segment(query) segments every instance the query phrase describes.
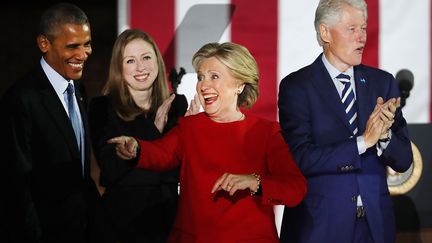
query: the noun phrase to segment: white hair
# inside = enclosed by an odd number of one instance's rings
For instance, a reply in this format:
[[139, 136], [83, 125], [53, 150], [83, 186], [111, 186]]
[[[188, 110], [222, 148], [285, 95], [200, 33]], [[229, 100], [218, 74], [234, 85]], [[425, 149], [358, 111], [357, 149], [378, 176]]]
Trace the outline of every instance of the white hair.
[[318, 42], [321, 47], [323, 44], [323, 40], [321, 39], [320, 30], [319, 28], [321, 24], [325, 24], [331, 26], [335, 24], [340, 20], [342, 12], [343, 5], [348, 5], [357, 9], [361, 10], [363, 13], [364, 19], [367, 20], [367, 5], [365, 0], [320, 0], [317, 8], [315, 14], [315, 19], [314, 23]]

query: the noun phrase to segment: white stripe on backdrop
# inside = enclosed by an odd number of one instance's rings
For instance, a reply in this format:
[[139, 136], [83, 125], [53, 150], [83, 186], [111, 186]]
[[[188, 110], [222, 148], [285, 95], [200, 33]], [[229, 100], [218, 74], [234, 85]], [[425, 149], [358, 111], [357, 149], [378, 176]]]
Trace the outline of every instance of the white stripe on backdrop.
[[431, 23], [430, 9], [430, 0], [403, 1], [385, 0], [380, 0], [380, 21], [379, 62], [381, 68], [395, 75], [399, 70], [405, 68], [411, 70], [414, 75], [414, 85], [403, 111], [408, 123], [430, 123], [430, 102], [431, 66], [430, 62], [431, 58], [430, 21]]
[[[431, 53], [430, 26], [431, 19], [430, 12], [431, 8], [430, 0], [403, 1], [379, 0], [379, 36], [378, 59], [379, 67], [395, 75], [401, 69], [405, 68], [411, 70], [414, 74], [414, 87], [403, 111], [408, 123], [430, 123], [430, 96], [431, 70], [430, 57]], [[318, 0], [300, 1], [278, 0], [278, 7], [278, 24], [277, 80], [273, 82], [278, 82], [286, 75], [312, 62], [322, 50], [317, 43], [313, 23], [315, 10]], [[161, 26], [156, 29], [162, 32], [170, 32], [177, 33], [177, 41], [175, 55], [176, 67], [185, 67], [189, 73], [184, 76], [177, 91], [186, 95], [190, 101], [195, 91], [196, 76], [190, 69], [190, 61], [194, 51], [185, 52], [184, 44], [189, 40], [194, 43], [194, 48], [200, 48], [199, 42], [206, 39], [206, 35], [217, 31], [216, 38], [211, 41], [225, 42], [231, 39], [231, 26], [228, 19], [223, 30], [206, 31], [210, 26], [206, 26], [204, 22], [206, 16], [203, 16], [203, 23], [192, 22], [191, 26], [196, 29], [189, 32], [187, 36], [179, 34], [178, 29], [174, 32]], [[174, 1], [175, 11], [174, 24], [176, 28], [184, 28], [187, 33], [187, 25], [181, 25], [193, 6], [205, 4], [213, 4], [228, 7], [230, 0], [167, 0]], [[130, 18], [128, 6], [134, 1], [150, 2], [158, 0], [118, 0], [119, 12], [119, 32], [128, 26], [136, 28], [136, 23], [128, 22]], [[222, 11], [211, 12], [218, 18], [229, 18], [229, 13]], [[280, 221], [281, 212], [280, 207], [276, 210], [276, 220]], [[156, 26], [158, 25], [157, 21], [153, 21]], [[163, 15], [165, 11], [157, 13]], [[166, 51], [162, 47], [160, 52]], [[141, 12], [144, 16], [146, 11]]]
[[[189, 101], [193, 98], [195, 93], [196, 75], [195, 73], [192, 73], [191, 61], [192, 57], [194, 51], [187, 53], [183, 52], [179, 46], [183, 44], [184, 45], [183, 41], [191, 41], [191, 36], [187, 36], [183, 39], [179, 41], [183, 42], [181, 44], [177, 39], [177, 51], [176, 62], [178, 67], [185, 67], [187, 71], [186, 75], [183, 76], [182, 83], [178, 88], [178, 93], [185, 94]], [[195, 13], [189, 12], [193, 6], [205, 4], [210, 5], [219, 5], [227, 7], [230, 2], [229, 0], [182, 0], [180, 1], [176, 1], [176, 10], [175, 25], [177, 28], [181, 25], [187, 14], [192, 15]], [[209, 40], [212, 41], [223, 42], [230, 41], [231, 38], [230, 33], [230, 27], [229, 20], [227, 20], [228, 26], [222, 30], [222, 34], [220, 34], [216, 40]], [[201, 26], [200, 25], [201, 29], [197, 29], [196, 33], [201, 42], [206, 37], [202, 34], [209, 33], [201, 28], [206, 28], [217, 27], [215, 26]], [[227, 11], [219, 14], [222, 16], [214, 16], [212, 17], [222, 18], [220, 17], [227, 18], [228, 16]], [[205, 43], [201, 43], [200, 45], [197, 45], [196, 50]], [[196, 24], [202, 24], [201, 22]], [[215, 14], [214, 12], [210, 14]]]

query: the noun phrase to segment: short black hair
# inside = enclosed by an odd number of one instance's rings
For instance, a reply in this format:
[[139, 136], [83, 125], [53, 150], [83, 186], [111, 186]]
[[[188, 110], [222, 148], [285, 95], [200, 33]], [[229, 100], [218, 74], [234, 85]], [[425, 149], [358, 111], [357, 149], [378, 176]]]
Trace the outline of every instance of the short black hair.
[[42, 14], [39, 25], [39, 35], [43, 35], [49, 39], [49, 40], [53, 40], [56, 36], [56, 32], [58, 27], [62, 25], [67, 24], [85, 25], [85, 24], [89, 25], [89, 23], [86, 13], [74, 4], [62, 2], [64, 3], [59, 3], [54, 5], [49, 8]]

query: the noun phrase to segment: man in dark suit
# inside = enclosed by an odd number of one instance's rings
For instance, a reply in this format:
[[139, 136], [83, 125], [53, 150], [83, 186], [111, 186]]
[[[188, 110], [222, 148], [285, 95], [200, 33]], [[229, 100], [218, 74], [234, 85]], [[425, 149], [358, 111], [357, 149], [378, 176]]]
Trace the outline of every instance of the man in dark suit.
[[399, 172], [407, 170], [412, 162], [412, 153], [405, 120], [401, 113], [398, 87], [393, 76], [387, 72], [360, 64], [366, 41], [366, 27], [367, 13], [365, 0], [321, 0], [316, 11], [315, 24], [318, 40], [324, 52], [310, 65], [290, 74], [281, 81], [279, 92], [279, 118], [284, 138], [289, 145], [302, 172], [307, 177], [308, 191], [306, 198], [298, 207], [291, 209], [285, 208], [281, 232], [281, 242], [300, 243], [332, 242], [337, 243], [365, 242], [386, 243], [395, 241], [395, 229], [392, 202], [389, 194], [386, 177], [387, 165]]
[[81, 78], [84, 64], [92, 51], [90, 25], [86, 14], [73, 4], [62, 3], [53, 6], [44, 12], [40, 21], [40, 31], [37, 37], [37, 44], [43, 55], [37, 67], [15, 83], [3, 96], [1, 104], [2, 121], [1, 132], [6, 145], [3, 146], [1, 176], [4, 181], [2, 208], [3, 234], [1, 242], [86, 242], [89, 221], [87, 216], [90, 201], [97, 198], [96, 188], [90, 176], [90, 146], [87, 128], [86, 112], [76, 80]]

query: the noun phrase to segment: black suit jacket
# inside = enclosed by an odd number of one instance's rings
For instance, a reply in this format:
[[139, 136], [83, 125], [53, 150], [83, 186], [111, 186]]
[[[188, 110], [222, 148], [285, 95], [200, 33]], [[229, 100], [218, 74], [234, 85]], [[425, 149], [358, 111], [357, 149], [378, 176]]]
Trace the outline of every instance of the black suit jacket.
[[81, 156], [77, 146], [72, 125], [62, 104], [40, 65], [36, 69], [26, 75], [15, 83], [4, 95], [1, 102], [2, 111], [2, 138], [8, 143], [3, 147], [2, 176], [7, 196], [2, 203], [2, 212], [6, 242], [84, 242], [87, 219], [87, 207], [88, 199], [95, 196], [95, 186], [90, 177], [90, 146], [86, 114], [80, 93], [77, 88], [76, 94], [84, 126], [85, 148], [85, 166], [83, 175]]

